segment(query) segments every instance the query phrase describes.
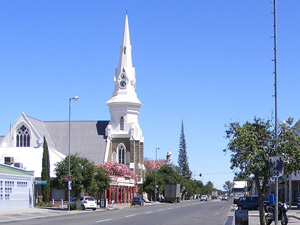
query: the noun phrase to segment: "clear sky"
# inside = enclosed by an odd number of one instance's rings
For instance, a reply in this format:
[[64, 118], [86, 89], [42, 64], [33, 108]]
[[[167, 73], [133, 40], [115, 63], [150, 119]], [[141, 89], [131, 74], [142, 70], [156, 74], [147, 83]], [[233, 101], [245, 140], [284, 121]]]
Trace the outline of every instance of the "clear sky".
[[[269, 25], [273, 24], [273, 4], [268, 0], [154, 0], [150, 1], [138, 0], [53, 0], [49, 1], [31, 0], [0, 0], [0, 89], [1, 97], [0, 124], [0, 135], [5, 135], [22, 112], [32, 117], [46, 121], [68, 120], [68, 99], [76, 95], [80, 98], [78, 102], [72, 102], [72, 120], [109, 120], [110, 116], [106, 101], [111, 97], [114, 90], [113, 76], [118, 62], [126, 9], [128, 12], [133, 61], [133, 65], [136, 69], [136, 91], [143, 105], [138, 119], [145, 138], [145, 157], [155, 160], [155, 149], [159, 146], [158, 159], [165, 158], [167, 151], [173, 152], [173, 162], [177, 164], [181, 123], [183, 119], [190, 167], [196, 179], [200, 179], [205, 182], [212, 181], [216, 187], [221, 189], [226, 180], [233, 180], [233, 173], [230, 169], [230, 154], [224, 155], [223, 150], [229, 141], [224, 138], [227, 123], [238, 121], [242, 123], [248, 120], [253, 121], [254, 116], [269, 119], [274, 118], [273, 77], [273, 28]], [[278, 38], [278, 119], [282, 120], [292, 117], [297, 121], [300, 117], [299, 92], [300, 77], [299, 73], [300, 57], [299, 0], [277, 0]]]

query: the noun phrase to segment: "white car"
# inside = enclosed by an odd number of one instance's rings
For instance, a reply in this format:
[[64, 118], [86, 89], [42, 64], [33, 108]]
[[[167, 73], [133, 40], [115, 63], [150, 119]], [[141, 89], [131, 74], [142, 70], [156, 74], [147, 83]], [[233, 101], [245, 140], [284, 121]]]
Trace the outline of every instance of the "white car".
[[77, 204], [82, 210], [89, 209], [93, 209], [95, 211], [97, 207], [97, 206], [96, 202], [94, 198], [90, 196], [83, 196], [78, 199]]
[[208, 195], [201, 195], [200, 200], [203, 201], [208, 201]]
[[222, 197], [221, 195], [221, 200], [224, 201], [228, 201], [228, 196], [227, 195], [223, 195]]

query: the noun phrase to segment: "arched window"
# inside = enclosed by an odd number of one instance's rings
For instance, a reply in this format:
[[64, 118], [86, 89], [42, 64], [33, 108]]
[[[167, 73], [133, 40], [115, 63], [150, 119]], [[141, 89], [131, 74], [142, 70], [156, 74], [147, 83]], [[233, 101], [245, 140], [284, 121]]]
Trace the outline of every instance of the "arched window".
[[23, 125], [17, 130], [16, 137], [16, 147], [30, 147], [30, 132], [28, 128], [24, 125]]
[[120, 130], [124, 130], [124, 125], [125, 121], [123, 116], [121, 116], [120, 121]]
[[117, 149], [118, 155], [118, 163], [125, 164], [126, 160], [125, 162], [126, 152], [126, 148], [124, 144], [120, 144]]

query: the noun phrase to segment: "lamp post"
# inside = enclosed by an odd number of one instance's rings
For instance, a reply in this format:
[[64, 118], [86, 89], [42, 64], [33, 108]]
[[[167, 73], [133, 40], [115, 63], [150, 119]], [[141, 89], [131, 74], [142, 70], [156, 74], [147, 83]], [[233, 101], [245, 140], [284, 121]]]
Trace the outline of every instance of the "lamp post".
[[[77, 96], [73, 96], [75, 97], [69, 98], [69, 138], [68, 143], [69, 141], [68, 146], [68, 174], [69, 178], [71, 174], [70, 171], [70, 155], [71, 149], [70, 145], [71, 143], [70, 138], [71, 140], [70, 136], [71, 132], [71, 102], [72, 100], [76, 101], [80, 98]], [[70, 194], [71, 186], [71, 182], [72, 181], [68, 180], [68, 209], [70, 212]]]
[[156, 202], [157, 188], [157, 179], [156, 181], [157, 173], [157, 150], [161, 149], [158, 147], [156, 148], [156, 152], [155, 167], [155, 186], [154, 190], [155, 196], [155, 200], [154, 201]]

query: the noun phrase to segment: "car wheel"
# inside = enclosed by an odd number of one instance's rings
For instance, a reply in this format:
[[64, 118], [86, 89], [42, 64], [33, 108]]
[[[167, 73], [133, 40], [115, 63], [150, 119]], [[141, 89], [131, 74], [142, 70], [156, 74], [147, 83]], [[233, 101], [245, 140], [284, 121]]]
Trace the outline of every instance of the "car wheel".
[[84, 205], [81, 205], [81, 210], [85, 210], [85, 209]]
[[93, 208], [93, 211], [96, 211], [96, 208]]

